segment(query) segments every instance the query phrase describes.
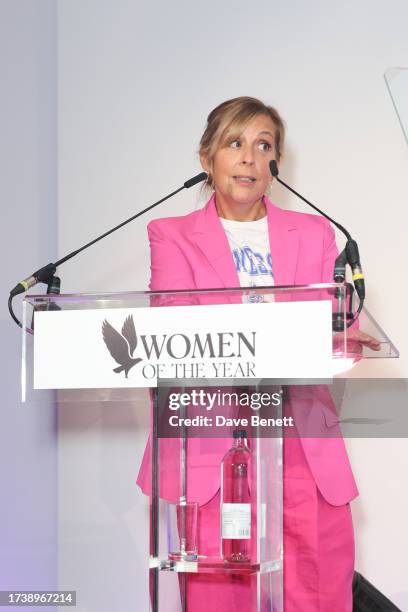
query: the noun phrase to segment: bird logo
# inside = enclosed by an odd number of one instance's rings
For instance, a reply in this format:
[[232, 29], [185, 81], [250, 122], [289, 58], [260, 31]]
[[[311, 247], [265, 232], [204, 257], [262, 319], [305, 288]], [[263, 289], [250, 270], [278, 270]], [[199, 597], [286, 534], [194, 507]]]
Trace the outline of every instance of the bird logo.
[[119, 364], [120, 365], [112, 370], [116, 373], [125, 372], [125, 377], [128, 378], [128, 374], [131, 368], [141, 361], [141, 358], [134, 358], [133, 355], [137, 345], [137, 336], [132, 315], [129, 315], [125, 320], [120, 333], [105, 319], [102, 325], [102, 331], [103, 339], [112, 357]]

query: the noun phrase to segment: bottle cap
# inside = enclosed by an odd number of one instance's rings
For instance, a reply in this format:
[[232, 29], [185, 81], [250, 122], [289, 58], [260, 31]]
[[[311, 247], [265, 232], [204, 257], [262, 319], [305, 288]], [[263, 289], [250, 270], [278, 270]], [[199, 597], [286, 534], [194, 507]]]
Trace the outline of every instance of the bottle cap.
[[243, 438], [247, 438], [247, 434], [246, 430], [238, 430], [238, 429], [233, 431], [233, 438], [236, 439]]

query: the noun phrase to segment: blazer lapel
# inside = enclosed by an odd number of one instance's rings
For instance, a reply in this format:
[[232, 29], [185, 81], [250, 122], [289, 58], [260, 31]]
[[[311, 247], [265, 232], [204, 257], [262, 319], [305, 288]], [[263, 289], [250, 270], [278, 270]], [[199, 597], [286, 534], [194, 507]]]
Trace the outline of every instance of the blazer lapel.
[[220, 287], [232, 288], [239, 287], [239, 281], [234, 262], [226, 235], [217, 213], [215, 205], [215, 199], [213, 195], [205, 207], [200, 212], [194, 230], [193, 238], [208, 261], [214, 272], [220, 280]]
[[295, 285], [296, 271], [298, 262], [299, 240], [299, 234], [297, 229], [293, 222], [287, 219], [284, 211], [275, 206], [265, 197], [268, 219], [269, 237], [271, 253], [273, 275], [276, 286]]

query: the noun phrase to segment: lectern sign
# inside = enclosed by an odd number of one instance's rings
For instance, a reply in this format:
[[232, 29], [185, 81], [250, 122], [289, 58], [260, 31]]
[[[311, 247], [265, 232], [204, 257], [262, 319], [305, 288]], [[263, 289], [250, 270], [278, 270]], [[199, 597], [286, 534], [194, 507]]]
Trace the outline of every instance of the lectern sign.
[[146, 387], [156, 386], [158, 377], [163, 378], [321, 378], [331, 378], [331, 301], [309, 301], [303, 302], [216, 305], [206, 306], [171, 306], [164, 308], [127, 308], [84, 310], [41, 311], [35, 313], [34, 362], [34, 389]]

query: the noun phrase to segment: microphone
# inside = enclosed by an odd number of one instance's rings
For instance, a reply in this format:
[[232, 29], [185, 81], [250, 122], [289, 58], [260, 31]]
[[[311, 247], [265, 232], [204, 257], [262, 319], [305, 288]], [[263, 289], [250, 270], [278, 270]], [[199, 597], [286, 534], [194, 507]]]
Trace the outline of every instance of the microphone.
[[51, 263], [38, 270], [25, 279], [21, 281], [10, 291], [9, 302], [9, 310], [12, 317], [21, 327], [21, 325], [14, 315], [11, 308], [11, 301], [15, 296], [24, 292], [38, 283], [46, 283], [50, 293], [58, 293], [59, 289], [59, 278], [57, 284], [53, 280], [57, 267], [75, 256], [100, 240], [106, 237], [127, 224], [178, 193], [185, 188], [189, 188], [207, 179], [207, 172], [201, 172], [183, 183], [183, 185], [158, 201], [142, 210], [113, 228], [62, 258], [55, 263]]
[[334, 272], [334, 278], [335, 282], [343, 282], [345, 279], [345, 259], [349, 264], [352, 271], [352, 278], [358, 296], [361, 302], [365, 300], [365, 285], [364, 276], [361, 265], [357, 242], [353, 240], [349, 232], [340, 224], [333, 219], [327, 214], [317, 207], [279, 178], [279, 173], [276, 160], [271, 160], [269, 164], [271, 175], [280, 183], [333, 224], [346, 236], [347, 240], [345, 250], [340, 254], [336, 260]]
[[207, 179], [207, 175], [208, 176], [206, 172], [202, 172], [197, 175], [184, 182], [184, 188], [189, 188]]
[[46, 282], [48, 283], [55, 273], [56, 269], [56, 264], [51, 263], [33, 273], [32, 275], [21, 281], [10, 291], [10, 296], [13, 297], [26, 291], [40, 282]]

